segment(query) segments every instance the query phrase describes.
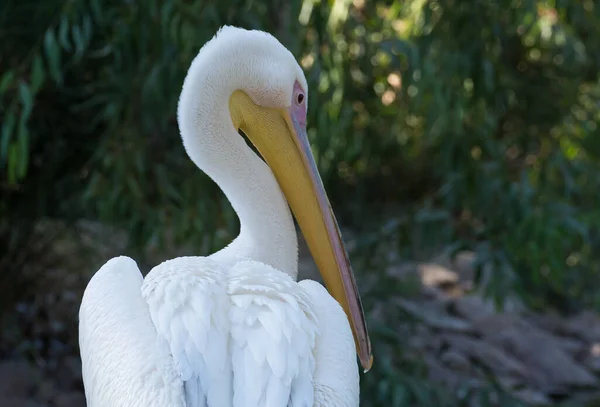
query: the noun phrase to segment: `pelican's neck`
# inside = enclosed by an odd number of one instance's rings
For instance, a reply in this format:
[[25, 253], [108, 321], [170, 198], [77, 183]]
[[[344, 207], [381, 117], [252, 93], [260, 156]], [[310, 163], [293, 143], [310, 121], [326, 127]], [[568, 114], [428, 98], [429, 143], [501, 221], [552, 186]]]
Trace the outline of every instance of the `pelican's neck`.
[[185, 149], [194, 163], [218, 184], [228, 199], [240, 220], [240, 234], [231, 244], [212, 256], [230, 267], [240, 260], [249, 259], [266, 263], [296, 279], [298, 262], [297, 236], [290, 210], [276, 179], [269, 168], [249, 147], [234, 127], [229, 110], [229, 99], [234, 90], [243, 89], [243, 84], [236, 84], [236, 79], [224, 74], [224, 69], [235, 75], [235, 66], [224, 68], [217, 63], [206, 64], [196, 58], [191, 66], [183, 86], [178, 109], [179, 126]]

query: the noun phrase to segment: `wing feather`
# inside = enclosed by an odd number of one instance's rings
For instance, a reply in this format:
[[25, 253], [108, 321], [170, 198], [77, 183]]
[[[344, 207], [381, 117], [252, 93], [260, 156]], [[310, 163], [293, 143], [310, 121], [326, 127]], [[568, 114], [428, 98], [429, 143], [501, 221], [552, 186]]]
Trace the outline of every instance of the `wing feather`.
[[[314, 373], [312, 386], [314, 390], [314, 407], [359, 407], [359, 374], [356, 356], [356, 350], [349, 322], [341, 306], [327, 291], [321, 284], [310, 280], [303, 280], [299, 284], [311, 298], [314, 312], [318, 314], [320, 333], [314, 350], [316, 361], [316, 369]], [[302, 392], [305, 383], [299, 383], [294, 387], [294, 391]]]
[[[315, 366], [313, 354], [317, 332], [317, 322], [311, 306], [310, 298], [299, 285], [287, 275], [264, 264], [251, 261], [237, 263], [230, 272], [228, 289], [231, 305], [229, 312], [234, 391], [233, 407], [278, 407], [292, 405], [298, 407], [313, 407], [313, 394], [311, 382]], [[297, 386], [303, 391], [296, 391]]]
[[148, 304], [151, 318], [156, 327], [158, 335], [166, 345], [185, 384], [185, 391], [189, 407], [220, 406], [226, 407], [231, 406], [232, 376], [229, 359], [228, 310], [229, 306], [226, 289], [226, 275], [216, 262], [204, 257], [182, 257], [166, 261], [152, 269], [146, 278], [142, 287], [142, 295]]
[[171, 357], [156, 344], [156, 331], [150, 318], [147, 306], [140, 292], [143, 278], [135, 262], [127, 257], [118, 257], [110, 260], [92, 277], [84, 293], [79, 314], [79, 341], [82, 360], [82, 371], [87, 402], [88, 407], [162, 407], [166, 406], [185, 407], [183, 384], [177, 373]]

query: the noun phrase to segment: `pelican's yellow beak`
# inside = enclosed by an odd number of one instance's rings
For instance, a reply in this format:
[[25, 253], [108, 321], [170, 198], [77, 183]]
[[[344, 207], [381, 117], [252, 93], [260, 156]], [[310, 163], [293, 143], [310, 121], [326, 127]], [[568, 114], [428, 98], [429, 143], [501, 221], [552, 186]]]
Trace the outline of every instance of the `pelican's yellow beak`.
[[237, 91], [231, 96], [229, 106], [234, 126], [242, 130], [257, 149], [274, 174], [287, 200], [307, 242], [314, 259], [330, 293], [342, 306], [350, 322], [354, 337], [358, 355], [365, 372], [371, 368], [373, 361], [370, 341], [360, 298], [353, 274], [335, 217], [332, 211], [311, 151], [306, 132], [306, 126], [298, 121], [291, 109], [279, 109], [262, 107], [255, 104], [248, 95], [241, 91]]

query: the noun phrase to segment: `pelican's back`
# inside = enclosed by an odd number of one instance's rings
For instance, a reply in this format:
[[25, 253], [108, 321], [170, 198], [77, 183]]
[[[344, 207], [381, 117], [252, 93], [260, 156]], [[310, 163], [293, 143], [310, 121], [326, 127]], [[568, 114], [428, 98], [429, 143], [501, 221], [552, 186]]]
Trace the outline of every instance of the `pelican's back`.
[[158, 343], [165, 345], [184, 384], [188, 406], [227, 407], [288, 406], [313, 407], [314, 350], [317, 332], [317, 320], [311, 308], [310, 299], [303, 289], [286, 274], [262, 263], [248, 260], [239, 262], [229, 269], [210, 258], [202, 257], [180, 257], [162, 263], [151, 270], [143, 284], [141, 290], [158, 335]]

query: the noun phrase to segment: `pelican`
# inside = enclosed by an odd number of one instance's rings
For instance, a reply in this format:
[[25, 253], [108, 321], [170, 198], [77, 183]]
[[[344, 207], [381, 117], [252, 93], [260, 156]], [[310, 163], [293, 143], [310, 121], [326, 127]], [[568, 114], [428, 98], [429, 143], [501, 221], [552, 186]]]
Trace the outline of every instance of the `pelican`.
[[[240, 234], [225, 248], [207, 257], [180, 257], [166, 261], [153, 268], [144, 279], [134, 260], [124, 256], [111, 259], [93, 275], [85, 290], [79, 314], [79, 339], [85, 393], [88, 407], [263, 407], [359, 406], [359, 375], [356, 355], [366, 372], [372, 365], [371, 347], [358, 291], [338, 227], [311, 152], [306, 130], [308, 83], [293, 55], [272, 34], [226, 26], [203, 46], [188, 70], [178, 104], [178, 123], [185, 150], [193, 162], [219, 185], [240, 219]], [[290, 206], [328, 289], [311, 280], [297, 282], [298, 244]], [[256, 148], [262, 160], [237, 131], [241, 130]]]

